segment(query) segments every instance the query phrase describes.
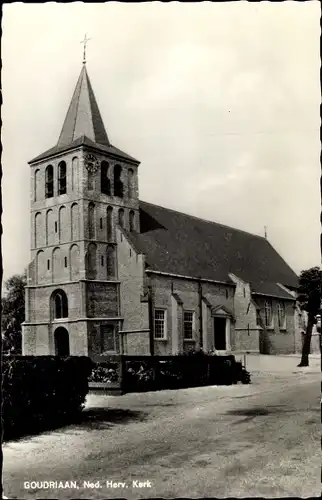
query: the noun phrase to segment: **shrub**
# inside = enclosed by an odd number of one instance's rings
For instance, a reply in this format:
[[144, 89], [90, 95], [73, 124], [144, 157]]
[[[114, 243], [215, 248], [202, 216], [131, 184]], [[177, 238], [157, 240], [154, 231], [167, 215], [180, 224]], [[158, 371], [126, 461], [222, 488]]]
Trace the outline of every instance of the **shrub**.
[[2, 366], [2, 420], [4, 432], [4, 439], [21, 436], [26, 433], [32, 433], [52, 427], [70, 421], [83, 409], [88, 389], [88, 380], [92, 367], [91, 361], [86, 357], [75, 357], [61, 358], [53, 356], [4, 356]]
[[249, 383], [250, 378], [248, 372], [242, 367], [241, 363], [237, 363], [233, 355], [222, 356], [218, 356], [215, 352], [207, 354], [202, 351], [196, 351], [188, 354], [163, 357], [137, 357], [137, 359], [128, 359], [124, 356], [122, 387], [124, 393], [145, 391], [152, 390], [173, 389], [211, 385], [228, 385], [235, 384], [240, 381], [244, 383]]
[[118, 370], [118, 363], [114, 362], [102, 362], [94, 365], [91, 374], [89, 378], [89, 382], [97, 382], [109, 384], [117, 383], [119, 379]]

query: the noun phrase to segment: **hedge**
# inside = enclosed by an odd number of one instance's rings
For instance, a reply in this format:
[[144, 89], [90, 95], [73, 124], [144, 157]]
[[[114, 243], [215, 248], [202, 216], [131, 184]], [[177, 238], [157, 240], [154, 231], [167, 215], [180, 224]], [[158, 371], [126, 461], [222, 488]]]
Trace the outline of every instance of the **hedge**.
[[200, 355], [154, 356], [121, 356], [118, 361], [103, 359], [94, 363], [92, 374], [90, 378], [90, 387], [93, 388], [91, 383], [100, 382], [106, 389], [117, 383], [122, 393], [174, 389], [212, 385], [231, 385], [239, 382], [250, 383], [250, 375], [240, 363], [236, 361], [234, 355], [220, 356], [201, 354]]
[[92, 363], [88, 357], [74, 357], [62, 358], [54, 356], [4, 356], [2, 364], [2, 412], [3, 438], [6, 439], [51, 428], [74, 419], [77, 414], [83, 409], [88, 389], [88, 378], [92, 370]]

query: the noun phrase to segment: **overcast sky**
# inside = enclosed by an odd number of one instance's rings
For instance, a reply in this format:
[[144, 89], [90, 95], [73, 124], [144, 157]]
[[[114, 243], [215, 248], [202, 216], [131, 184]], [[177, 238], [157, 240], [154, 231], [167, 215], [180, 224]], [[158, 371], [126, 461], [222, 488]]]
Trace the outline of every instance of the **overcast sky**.
[[109, 2], [105, 4], [81, 3], [5, 4], [3, 16], [2, 61], [3, 107], [2, 111], [3, 225], [2, 251], [5, 279], [14, 273], [21, 273], [29, 261], [30, 231], [29, 204], [30, 186], [28, 161], [56, 144], [81, 67], [83, 34], [91, 37], [87, 51], [87, 68], [103, 119], [111, 142], [140, 161], [139, 174], [140, 199], [262, 235], [266, 224], [269, 240], [296, 272], [320, 264], [319, 224], [320, 204], [319, 180], [320, 168], [319, 114], [320, 92], [319, 68], [320, 4], [314, 1], [308, 2], [145, 3], [129, 4]]

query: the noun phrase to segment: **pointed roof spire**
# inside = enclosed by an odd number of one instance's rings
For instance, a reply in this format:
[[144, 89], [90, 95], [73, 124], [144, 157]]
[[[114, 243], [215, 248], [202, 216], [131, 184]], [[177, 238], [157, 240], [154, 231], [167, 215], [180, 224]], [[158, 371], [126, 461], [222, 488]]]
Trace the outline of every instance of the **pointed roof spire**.
[[[80, 137], [85, 136], [94, 142], [106, 146], [110, 146], [107, 134], [101, 116], [87, 72], [84, 58], [82, 69], [76, 85], [68, 111], [65, 119], [57, 145], [59, 147], [67, 146]], [[85, 41], [84, 48], [85, 50]]]

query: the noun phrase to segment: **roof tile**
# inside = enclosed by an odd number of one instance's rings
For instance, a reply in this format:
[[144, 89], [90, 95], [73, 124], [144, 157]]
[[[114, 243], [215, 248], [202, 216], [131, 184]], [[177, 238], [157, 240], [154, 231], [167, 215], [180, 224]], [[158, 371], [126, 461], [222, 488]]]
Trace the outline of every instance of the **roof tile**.
[[251, 284], [253, 291], [260, 293], [288, 298], [292, 298], [279, 287], [277, 283], [293, 288], [298, 287], [298, 278], [295, 273], [265, 238], [214, 222], [204, 220], [166, 208], [140, 201], [140, 211], [141, 233], [130, 233], [134, 243], [146, 256], [148, 267], [156, 271], [217, 281], [230, 282], [229, 273], [232, 273]]

